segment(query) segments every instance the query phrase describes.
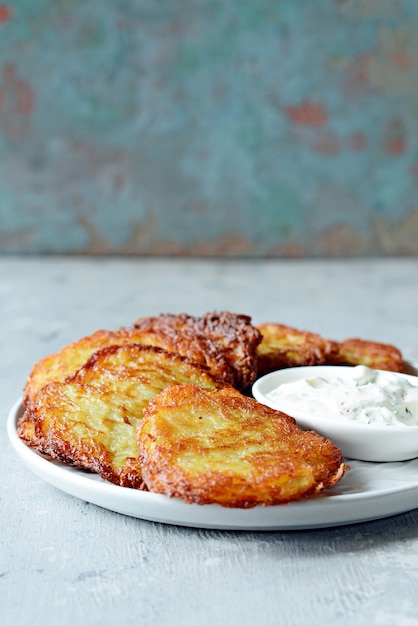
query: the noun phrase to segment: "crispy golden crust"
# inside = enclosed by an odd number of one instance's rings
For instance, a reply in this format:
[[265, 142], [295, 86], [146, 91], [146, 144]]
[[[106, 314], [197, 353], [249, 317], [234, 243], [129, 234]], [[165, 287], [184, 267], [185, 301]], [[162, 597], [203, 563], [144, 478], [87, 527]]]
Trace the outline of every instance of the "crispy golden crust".
[[234, 382], [234, 373], [228, 361], [211, 340], [203, 336], [198, 336], [186, 330], [171, 329], [164, 329], [142, 330], [137, 328], [131, 331], [135, 333], [136, 341], [144, 345], [151, 345], [163, 348], [168, 351], [184, 356], [193, 361], [208, 368], [212, 375], [224, 382], [232, 385]]
[[93, 353], [102, 348], [114, 345], [124, 345], [132, 343], [138, 343], [137, 338], [137, 334], [134, 329], [121, 329], [117, 331], [99, 330], [70, 344], [65, 345], [62, 349], [55, 353], [44, 357], [35, 364], [27, 379], [24, 391], [24, 405], [29, 406], [34, 400], [39, 390], [45, 385], [53, 381], [60, 382], [64, 380], [82, 366]]
[[144, 417], [138, 429], [139, 458], [145, 483], [150, 491], [172, 496], [179, 496], [189, 503], [207, 504], [216, 503], [226, 507], [249, 508], [258, 505], [283, 504], [309, 496], [338, 481], [346, 470], [341, 451], [330, 441], [313, 432], [305, 432], [298, 428], [293, 418], [262, 405], [232, 388], [215, 391], [204, 390], [193, 385], [167, 388], [153, 399], [144, 411]]
[[260, 332], [251, 323], [251, 318], [245, 315], [232, 313], [227, 311], [218, 312], [214, 311], [200, 316], [192, 316], [184, 313], [178, 314], [161, 314], [157, 316], [139, 318], [133, 326], [148, 332], [169, 332], [176, 331], [198, 339], [204, 338], [210, 344], [212, 359], [217, 354], [219, 359], [227, 363], [233, 375], [233, 385], [238, 389], [242, 390], [250, 386], [257, 376], [257, 347], [261, 340]]
[[324, 364], [338, 348], [336, 342], [324, 338], [312, 332], [299, 330], [282, 324], [274, 323], [265, 323], [257, 326], [262, 336], [262, 340], [258, 348], [258, 374], [262, 375], [278, 369], [297, 366], [307, 366]]
[[60, 350], [39, 360], [35, 365], [29, 375], [24, 390], [24, 405], [29, 406], [34, 400], [39, 390], [48, 383], [54, 381], [60, 382], [80, 368], [96, 350], [113, 345], [125, 345], [133, 343], [156, 346], [185, 357], [207, 367], [213, 375], [226, 383], [232, 384], [234, 380], [234, 372], [224, 356], [211, 341], [203, 336], [198, 336], [175, 329], [145, 331], [139, 328], [122, 328], [115, 331], [101, 330], [65, 346]]
[[95, 352], [79, 370], [63, 382], [50, 382], [38, 392], [35, 402], [26, 411], [18, 425], [18, 435], [30, 446], [60, 461], [97, 473], [104, 479], [120, 485], [138, 488], [142, 485], [141, 471], [137, 456], [136, 429], [144, 408], [153, 397], [169, 385], [192, 383], [212, 390], [223, 385], [209, 374], [206, 369], [184, 358], [156, 347], [129, 344], [120, 346], [111, 346]]
[[333, 364], [348, 365], [365, 365], [373, 369], [387, 370], [392, 371], [403, 372], [407, 372], [407, 365], [404, 360], [401, 353], [395, 346], [366, 340], [357, 338], [350, 338], [338, 343], [338, 350], [329, 356], [328, 362]]

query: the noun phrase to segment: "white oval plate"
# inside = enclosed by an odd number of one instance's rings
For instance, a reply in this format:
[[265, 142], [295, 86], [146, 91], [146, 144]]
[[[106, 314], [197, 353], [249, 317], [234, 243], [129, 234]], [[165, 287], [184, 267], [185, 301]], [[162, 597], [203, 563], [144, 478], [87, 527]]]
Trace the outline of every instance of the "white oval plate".
[[[293, 416], [302, 428], [314, 430], [323, 436], [330, 439], [342, 450], [343, 454], [351, 459], [366, 461], [389, 462], [409, 460], [418, 457], [418, 426], [414, 426], [367, 424], [346, 420], [341, 420], [319, 416], [306, 412], [298, 411], [287, 406], [285, 400], [271, 399], [268, 394], [277, 387], [283, 384], [295, 382], [307, 378], [323, 377], [324, 379], [338, 377], [342, 379], [352, 377], [353, 368], [349, 366], [333, 366], [325, 365], [287, 368], [274, 371], [259, 378], [252, 387], [252, 393], [256, 400], [274, 409], [280, 410]], [[396, 375], [409, 381], [413, 386], [418, 386], [418, 377], [414, 375], [397, 373]]]
[[66, 493], [109, 510], [145, 520], [175, 525], [212, 529], [265, 531], [270, 530], [297, 530], [330, 527], [362, 522], [391, 516], [418, 508], [418, 459], [397, 463], [368, 463], [357, 461], [350, 462], [351, 468], [339, 483], [310, 499], [281, 506], [256, 507], [252, 509], [230, 509], [215, 505], [190, 505], [179, 499], [117, 486], [106, 482], [96, 475], [49, 460], [28, 447], [19, 438], [16, 431], [17, 421], [22, 414], [22, 407], [20, 399], [11, 409], [7, 423], [8, 436], [13, 447], [26, 466], [43, 480]]

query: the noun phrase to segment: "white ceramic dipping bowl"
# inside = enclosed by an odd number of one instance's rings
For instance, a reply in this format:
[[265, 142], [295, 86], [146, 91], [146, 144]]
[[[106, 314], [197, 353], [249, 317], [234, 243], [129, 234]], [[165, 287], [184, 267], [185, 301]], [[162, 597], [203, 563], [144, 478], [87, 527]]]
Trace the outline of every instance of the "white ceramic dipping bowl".
[[[332, 440], [342, 451], [345, 457], [358, 460], [376, 462], [391, 462], [407, 460], [418, 457], [418, 426], [366, 424], [343, 419], [319, 417], [307, 413], [287, 410], [285, 405], [266, 396], [279, 385], [307, 378], [321, 377], [326, 379], [352, 377], [352, 367], [338, 366], [311, 366], [309, 367], [297, 367], [278, 370], [259, 378], [252, 387], [252, 392], [255, 399], [265, 405], [293, 416], [302, 428], [316, 431], [323, 436]], [[395, 374], [408, 379], [414, 386], [418, 386], [418, 377], [411, 374]]]

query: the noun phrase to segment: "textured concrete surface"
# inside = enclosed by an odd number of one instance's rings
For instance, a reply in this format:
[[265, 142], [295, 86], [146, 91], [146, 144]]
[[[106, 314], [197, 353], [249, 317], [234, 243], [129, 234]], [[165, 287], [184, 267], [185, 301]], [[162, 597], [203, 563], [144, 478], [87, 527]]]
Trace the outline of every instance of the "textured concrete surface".
[[418, 622], [418, 509], [388, 519], [320, 530], [279, 532], [240, 532], [184, 528], [143, 521], [102, 509], [53, 488], [26, 468], [6, 438], [6, 414], [21, 394], [25, 378], [37, 359], [99, 328], [116, 328], [130, 323], [140, 315], [184, 311], [199, 314], [214, 308], [226, 308], [251, 315], [255, 321], [281, 321], [337, 338], [360, 336], [396, 343], [406, 355], [418, 359], [416, 259], [284, 260], [241, 261], [237, 260], [20, 258], [0, 258], [0, 390], [0, 474], [2, 478], [0, 502], [0, 626], [255, 626], [416, 626]]
[[418, 254], [418, 113], [418, 3], [387, 0], [348, 0], [228, 2], [213, 0], [124, 0], [116, 3], [93, 0], [10, 0], [0, 4], [0, 252], [181, 255], [316, 256]]

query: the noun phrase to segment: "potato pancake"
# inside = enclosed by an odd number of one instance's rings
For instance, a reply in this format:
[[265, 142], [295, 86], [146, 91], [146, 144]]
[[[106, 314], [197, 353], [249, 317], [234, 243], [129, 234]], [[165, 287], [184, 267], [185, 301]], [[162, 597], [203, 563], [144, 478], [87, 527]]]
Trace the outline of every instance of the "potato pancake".
[[26, 411], [18, 425], [18, 435], [30, 446], [56, 460], [98, 473], [104, 479], [120, 485], [138, 488], [142, 485], [141, 469], [138, 460], [138, 451], [136, 439], [136, 427], [142, 418], [143, 410], [150, 400], [167, 386], [192, 383], [198, 387], [215, 389], [223, 385], [201, 366], [185, 358], [156, 347], [128, 344], [120, 346], [110, 346], [93, 353], [83, 366], [63, 382], [52, 382], [43, 387], [38, 393], [35, 401]]
[[27, 379], [24, 389], [23, 404], [28, 407], [34, 400], [39, 390], [48, 383], [53, 381], [60, 382], [80, 368], [94, 352], [103, 348], [113, 345], [122, 345], [138, 343], [135, 330], [121, 329], [119, 331], [99, 330], [74, 342], [66, 345], [57, 352], [41, 358], [34, 366]]
[[407, 372], [407, 366], [400, 351], [393, 345], [370, 341], [357, 338], [349, 338], [337, 344], [338, 350], [330, 356], [330, 363], [344, 365], [365, 365], [373, 369], [385, 370], [399, 372]]
[[283, 504], [310, 496], [335, 483], [342, 477], [346, 469], [341, 451], [330, 441], [313, 432], [300, 430], [293, 418], [267, 407], [231, 388], [213, 391], [191, 385], [170, 386], [153, 398], [144, 411], [144, 416], [138, 428], [139, 457], [144, 481], [150, 491], [171, 496], [177, 496], [189, 503], [207, 504], [216, 503], [226, 507], [249, 508], [259, 505]]
[[203, 336], [199, 337], [194, 334], [175, 330], [162, 330], [146, 332], [136, 328], [122, 328], [115, 331], [99, 330], [92, 334], [65, 346], [60, 350], [39, 360], [34, 366], [27, 379], [24, 391], [24, 405], [29, 406], [34, 400], [39, 390], [48, 383], [53, 381], [61, 382], [82, 366], [93, 353], [102, 348], [114, 345], [125, 345], [134, 343], [156, 346], [185, 357], [198, 363], [207, 366], [212, 374], [226, 383], [234, 383], [234, 372], [224, 356], [211, 341]]
[[257, 347], [261, 340], [261, 333], [252, 325], [250, 316], [223, 311], [219, 312], [213, 311], [200, 316], [193, 316], [185, 313], [177, 314], [162, 314], [155, 316], [139, 318], [133, 326], [148, 332], [172, 331], [173, 330], [190, 335], [197, 338], [204, 338], [209, 341], [214, 351], [227, 362], [233, 374], [233, 386], [241, 390], [248, 388], [255, 380], [257, 373]]
[[265, 323], [257, 326], [262, 336], [262, 340], [258, 348], [258, 374], [263, 375], [278, 369], [297, 366], [308, 366], [324, 364], [337, 349], [337, 345], [334, 341], [325, 339], [316, 333], [301, 330], [277, 323]]
[[208, 368], [212, 375], [224, 382], [232, 385], [234, 382], [234, 372], [227, 360], [214, 343], [209, 339], [203, 336], [199, 336], [186, 330], [170, 329], [165, 329], [143, 330], [136, 328], [131, 331], [134, 335], [137, 343], [145, 345], [152, 345], [163, 348], [168, 351], [184, 356], [193, 361]]

